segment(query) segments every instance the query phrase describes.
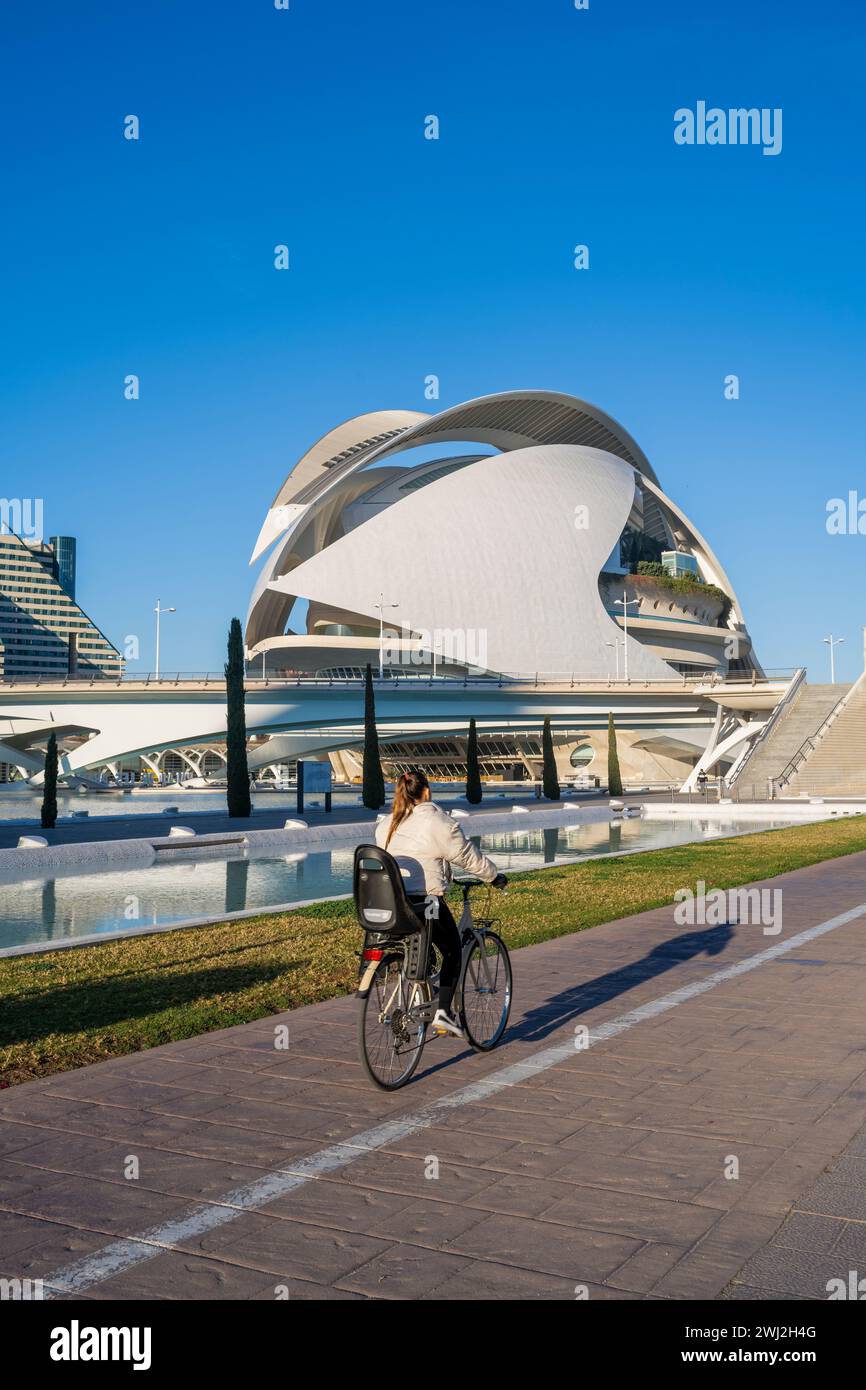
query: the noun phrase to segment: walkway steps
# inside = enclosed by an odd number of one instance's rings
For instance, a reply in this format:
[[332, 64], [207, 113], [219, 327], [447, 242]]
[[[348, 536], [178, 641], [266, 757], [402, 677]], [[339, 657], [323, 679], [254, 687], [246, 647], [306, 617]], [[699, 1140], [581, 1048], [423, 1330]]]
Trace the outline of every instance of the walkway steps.
[[740, 788], [741, 795], [749, 794], [754, 786], [756, 796], [766, 796], [769, 781], [779, 777], [790, 761], [808, 738], [814, 736], [838, 701], [846, 694], [851, 686], [839, 684], [808, 684], [804, 682], [792, 701], [790, 709], [785, 713], [743, 770]]
[[783, 789], [783, 795], [866, 795], [866, 676], [862, 676], [851, 690], [844, 706]]

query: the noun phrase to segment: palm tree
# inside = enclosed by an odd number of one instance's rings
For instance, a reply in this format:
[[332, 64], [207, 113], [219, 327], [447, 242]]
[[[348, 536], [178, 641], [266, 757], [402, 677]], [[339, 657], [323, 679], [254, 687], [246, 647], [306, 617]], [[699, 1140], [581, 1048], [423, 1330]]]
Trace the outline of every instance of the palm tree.
[[230, 626], [225, 670], [227, 705], [227, 804], [229, 817], [248, 818], [252, 812], [246, 745], [244, 670], [244, 653], [240, 619], [232, 618]]
[[362, 803], [368, 809], [377, 810], [385, 803], [385, 792], [384, 779], [380, 760], [371, 665], [366, 666], [365, 683], [364, 734], [362, 788]]

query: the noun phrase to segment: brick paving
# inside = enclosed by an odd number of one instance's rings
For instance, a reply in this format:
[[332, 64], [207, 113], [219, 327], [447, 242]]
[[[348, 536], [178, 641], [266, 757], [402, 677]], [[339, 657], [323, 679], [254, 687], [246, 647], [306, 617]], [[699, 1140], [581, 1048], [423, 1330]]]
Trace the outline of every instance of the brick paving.
[[[83, 1298], [574, 1299], [579, 1285], [591, 1299], [826, 1298], [826, 1282], [866, 1263], [866, 916], [562, 1061], [385, 1145], [223, 1223], [154, 1250], [154, 1256], [85, 1289]], [[784, 930], [779, 938], [738, 923], [706, 928], [677, 927], [669, 907], [515, 952], [515, 1005], [511, 1030], [497, 1052], [479, 1057], [451, 1039], [430, 1043], [414, 1083], [394, 1096], [372, 1090], [356, 1061], [356, 1001], [340, 999], [0, 1092], [0, 1277], [44, 1278], [121, 1238], [134, 1237], [200, 1207], [208, 1210], [234, 1190], [391, 1118], [403, 1116], [572, 1036], [578, 1023], [591, 1029], [866, 901], [866, 853], [783, 875]], [[289, 1024], [289, 1050], [275, 1050], [274, 1028]], [[138, 1178], [123, 1176], [130, 1156], [138, 1158]]]

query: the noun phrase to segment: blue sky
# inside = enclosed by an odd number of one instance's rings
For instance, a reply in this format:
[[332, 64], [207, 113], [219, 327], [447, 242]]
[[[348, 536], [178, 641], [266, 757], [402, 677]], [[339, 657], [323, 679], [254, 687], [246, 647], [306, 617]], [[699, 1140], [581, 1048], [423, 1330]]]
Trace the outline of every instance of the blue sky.
[[[767, 667], [807, 664], [811, 679], [827, 679], [826, 634], [844, 635], [836, 673], [851, 680], [862, 668], [864, 537], [826, 535], [826, 501], [866, 487], [863, 459], [863, 13], [851, 1], [719, 4], [595, 0], [578, 12], [572, 0], [296, 1], [283, 13], [268, 0], [110, 4], [6, 1], [0, 64], [5, 211], [0, 228], [0, 273], [4, 320], [0, 404], [4, 423], [2, 495], [44, 497], [46, 530], [79, 536], [79, 600], [114, 641], [140, 634], [143, 669], [152, 665], [154, 600], [179, 608], [163, 625], [163, 668], [218, 669], [230, 616], [244, 616], [254, 575], [246, 564], [267, 505], [295, 458], [338, 420], [382, 406], [425, 410], [424, 377], [439, 375], [442, 407], [487, 391], [535, 386], [577, 393], [614, 414], [644, 447], [663, 484], [717, 548], [744, 604], [759, 655]], [[754, 147], [679, 147], [673, 142], [674, 110], [697, 103], [783, 108], [783, 151], [775, 158]], [[139, 142], [123, 139], [123, 118], [133, 112], [142, 122]], [[273, 270], [275, 244], [290, 245], [291, 271]], [[590, 271], [573, 270], [572, 247], [590, 245]], [[141, 400], [123, 399], [126, 374], [140, 375]], [[441, 119], [439, 142], [423, 139], [424, 116]], [[726, 374], [740, 376], [740, 400], [723, 399]]]

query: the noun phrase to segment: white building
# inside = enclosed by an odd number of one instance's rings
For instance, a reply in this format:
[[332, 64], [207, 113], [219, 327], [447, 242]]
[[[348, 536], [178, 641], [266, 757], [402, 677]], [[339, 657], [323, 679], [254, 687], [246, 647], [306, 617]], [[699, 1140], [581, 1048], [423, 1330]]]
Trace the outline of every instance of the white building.
[[[729, 579], [707, 541], [660, 485], [643, 451], [616, 421], [585, 401], [552, 392], [512, 392], [475, 399], [434, 416], [390, 410], [356, 417], [328, 433], [294, 465], [267, 514], [250, 563], [267, 554], [248, 612], [246, 639], [251, 664], [267, 672], [340, 673], [378, 664], [380, 617], [389, 631], [386, 666], [402, 670], [554, 675], [587, 679], [619, 674], [655, 679], [690, 673], [757, 669], [742, 611]], [[656, 574], [629, 574], [640, 560], [655, 563]], [[660, 564], [663, 552], [681, 554], [681, 565]]]

